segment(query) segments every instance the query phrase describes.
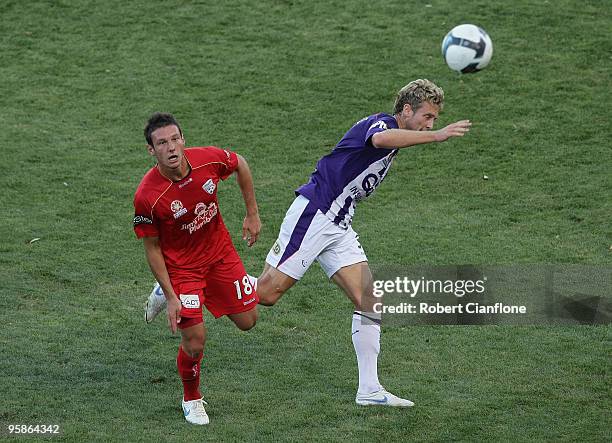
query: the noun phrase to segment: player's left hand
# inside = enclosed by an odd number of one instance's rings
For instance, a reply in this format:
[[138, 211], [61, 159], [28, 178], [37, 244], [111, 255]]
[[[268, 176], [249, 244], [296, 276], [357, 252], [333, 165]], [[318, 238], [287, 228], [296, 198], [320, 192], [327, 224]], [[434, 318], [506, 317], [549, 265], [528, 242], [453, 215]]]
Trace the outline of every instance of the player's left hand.
[[252, 214], [245, 217], [243, 224], [243, 231], [242, 238], [247, 241], [247, 246], [250, 247], [257, 241], [261, 228], [261, 223], [260, 218], [258, 214]]
[[469, 131], [472, 124], [469, 120], [462, 120], [451, 124], [441, 129], [434, 132], [435, 138], [437, 142], [442, 142], [452, 137], [461, 137], [465, 135]]

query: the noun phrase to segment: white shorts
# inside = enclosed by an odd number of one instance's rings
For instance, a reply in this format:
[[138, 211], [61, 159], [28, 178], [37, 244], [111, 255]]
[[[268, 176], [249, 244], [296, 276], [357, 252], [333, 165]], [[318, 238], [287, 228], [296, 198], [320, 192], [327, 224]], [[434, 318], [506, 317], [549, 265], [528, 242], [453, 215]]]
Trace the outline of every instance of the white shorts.
[[358, 236], [351, 226], [346, 229], [341, 228], [335, 224], [305, 197], [300, 195], [294, 201], [288, 210], [281, 226], [278, 238], [269, 252], [266, 259], [267, 263], [285, 274], [297, 280], [301, 278], [314, 261], [317, 260], [329, 278], [343, 267], [362, 262], [368, 260], [358, 240]]

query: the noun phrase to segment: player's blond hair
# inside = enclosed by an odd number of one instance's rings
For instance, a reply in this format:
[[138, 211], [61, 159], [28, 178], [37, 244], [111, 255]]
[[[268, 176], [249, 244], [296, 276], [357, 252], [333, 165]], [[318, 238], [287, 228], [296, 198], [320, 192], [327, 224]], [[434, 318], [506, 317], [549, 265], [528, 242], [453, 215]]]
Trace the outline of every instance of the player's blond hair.
[[414, 112], [425, 102], [438, 106], [441, 110], [443, 106], [444, 96], [443, 90], [432, 82], [426, 79], [418, 79], [411, 82], [399, 90], [396, 97], [394, 107], [394, 114], [398, 114], [402, 112], [405, 104], [409, 104]]

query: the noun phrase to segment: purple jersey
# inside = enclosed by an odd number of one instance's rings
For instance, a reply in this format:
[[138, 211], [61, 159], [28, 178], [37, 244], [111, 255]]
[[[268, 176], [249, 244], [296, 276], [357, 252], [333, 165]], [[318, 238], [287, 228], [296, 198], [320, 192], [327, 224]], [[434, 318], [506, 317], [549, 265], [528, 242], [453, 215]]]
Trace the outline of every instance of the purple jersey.
[[398, 128], [397, 122], [393, 116], [383, 113], [379, 113], [365, 118], [357, 122], [343, 137], [330, 154], [323, 157], [318, 161], [315, 171], [311, 175], [309, 182], [297, 189], [295, 194], [300, 194], [306, 197], [320, 210], [336, 224], [345, 229], [351, 224], [357, 202], [368, 197], [383, 180], [398, 150], [394, 149], [376, 148], [372, 145], [371, 139], [373, 134], [392, 128]]

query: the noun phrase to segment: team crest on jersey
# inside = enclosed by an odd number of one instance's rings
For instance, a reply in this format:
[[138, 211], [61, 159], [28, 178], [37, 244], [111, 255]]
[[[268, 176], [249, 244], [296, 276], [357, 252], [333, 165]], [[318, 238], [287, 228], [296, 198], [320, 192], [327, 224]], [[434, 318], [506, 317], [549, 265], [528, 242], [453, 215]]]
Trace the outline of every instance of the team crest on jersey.
[[216, 186], [212, 179], [208, 179], [205, 184], [202, 185], [202, 189], [208, 193], [212, 195], [216, 188]]
[[183, 207], [183, 203], [179, 200], [175, 200], [171, 202], [170, 208], [173, 213], [174, 218], [177, 219], [186, 213], [187, 213], [187, 209]]

